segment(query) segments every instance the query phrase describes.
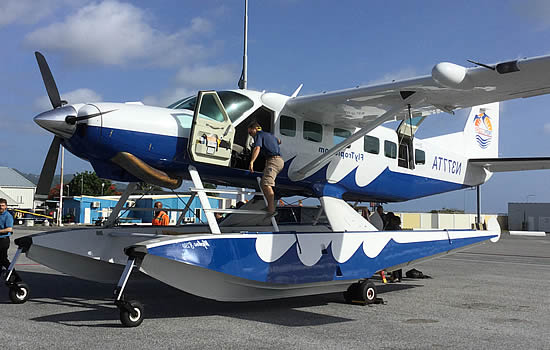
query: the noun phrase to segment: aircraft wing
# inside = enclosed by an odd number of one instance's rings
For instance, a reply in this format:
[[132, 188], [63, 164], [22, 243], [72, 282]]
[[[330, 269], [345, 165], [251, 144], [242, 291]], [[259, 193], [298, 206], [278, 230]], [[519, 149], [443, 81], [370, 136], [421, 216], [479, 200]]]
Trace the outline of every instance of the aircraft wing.
[[433, 67], [431, 75], [401, 81], [321, 93], [307, 96], [293, 97], [288, 100], [280, 114], [298, 115], [321, 124], [361, 129], [350, 137], [296, 171], [296, 179], [304, 178], [309, 173], [329, 161], [332, 156], [386, 121], [407, 118], [410, 110], [412, 117], [425, 116], [443, 111], [448, 112], [477, 105], [518, 98], [525, 98], [550, 93], [550, 55], [509, 61], [490, 65], [482, 64], [478, 67], [466, 68], [452, 63], [442, 62]]
[[[380, 116], [396, 107], [411, 104], [411, 111], [413, 116], [429, 115], [443, 111], [449, 112], [467, 107], [517, 98], [525, 98], [550, 93], [550, 55], [499, 63], [482, 67], [467, 68], [450, 63], [442, 62], [433, 67], [431, 75], [385, 84], [367, 86], [296, 97], [289, 99], [282, 113], [291, 112], [323, 124], [362, 127], [377, 120]], [[408, 109], [403, 107], [396, 114], [397, 120], [408, 117]]]
[[550, 169], [550, 157], [537, 157], [533, 158], [496, 158], [470, 159], [468, 164], [479, 166], [484, 168], [491, 172], [508, 172], [512, 171], [537, 170]]

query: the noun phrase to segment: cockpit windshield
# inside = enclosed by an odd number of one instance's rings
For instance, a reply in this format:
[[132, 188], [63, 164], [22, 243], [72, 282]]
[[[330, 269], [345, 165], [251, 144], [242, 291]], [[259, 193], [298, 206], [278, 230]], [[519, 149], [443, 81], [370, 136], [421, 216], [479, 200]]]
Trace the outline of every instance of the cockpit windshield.
[[[217, 91], [217, 93], [224, 106], [228, 115], [232, 122], [233, 122], [243, 115], [246, 111], [253, 107], [254, 103], [247, 97], [238, 93], [231, 91]], [[183, 109], [194, 110], [196, 103], [196, 96], [191, 96], [180, 100], [174, 103], [167, 107], [173, 109]]]

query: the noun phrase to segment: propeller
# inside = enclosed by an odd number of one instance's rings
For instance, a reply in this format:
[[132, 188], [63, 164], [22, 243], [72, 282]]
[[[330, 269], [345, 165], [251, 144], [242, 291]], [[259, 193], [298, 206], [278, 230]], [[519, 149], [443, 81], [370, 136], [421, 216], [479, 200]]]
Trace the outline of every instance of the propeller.
[[[36, 192], [37, 197], [47, 197], [52, 183], [58, 159], [60, 146], [63, 139], [59, 136], [55, 135], [53, 139], [48, 151], [45, 161], [42, 168]], [[40, 52], [36, 51], [35, 55], [47, 93], [54, 109], [62, 106], [66, 102], [61, 100], [59, 92], [52, 74], [44, 56]]]
[[61, 100], [59, 92], [52, 74], [44, 56], [40, 52], [36, 51], [35, 54], [37, 61], [47, 93], [54, 109], [62, 106], [66, 101]]
[[58, 160], [60, 146], [62, 141], [62, 138], [58, 136], [54, 136], [42, 168], [39, 179], [37, 187], [36, 192], [37, 197], [48, 196], [50, 190]]

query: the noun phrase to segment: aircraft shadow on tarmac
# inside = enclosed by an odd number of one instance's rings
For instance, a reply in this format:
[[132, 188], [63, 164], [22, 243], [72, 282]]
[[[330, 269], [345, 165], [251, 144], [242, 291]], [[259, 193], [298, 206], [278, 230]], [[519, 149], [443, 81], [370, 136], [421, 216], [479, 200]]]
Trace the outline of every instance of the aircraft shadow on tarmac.
[[[337, 293], [254, 302], [220, 302], [198, 297], [176, 289], [142, 274], [134, 273], [126, 288], [127, 300], [136, 299], [144, 304], [147, 319], [157, 319], [181, 317], [198, 317], [216, 315], [292, 327], [313, 326], [353, 321], [353, 319], [327, 315], [296, 309], [301, 308], [326, 305], [330, 303], [345, 303], [341, 293]], [[118, 322], [118, 311], [113, 303], [113, 291], [115, 286], [88, 281], [64, 275], [30, 272], [19, 272], [22, 278], [30, 287], [30, 299], [24, 304], [16, 307], [31, 307], [37, 304], [46, 305], [46, 304], [77, 308], [79, 310], [31, 318], [39, 322], [50, 322], [72, 326], [85, 327], [123, 327]], [[424, 286], [411, 284], [393, 284], [377, 285], [379, 295], [389, 292]], [[6, 290], [0, 296], [0, 304], [10, 304]], [[99, 325], [97, 321], [110, 321]], [[381, 304], [373, 307], [383, 307]]]

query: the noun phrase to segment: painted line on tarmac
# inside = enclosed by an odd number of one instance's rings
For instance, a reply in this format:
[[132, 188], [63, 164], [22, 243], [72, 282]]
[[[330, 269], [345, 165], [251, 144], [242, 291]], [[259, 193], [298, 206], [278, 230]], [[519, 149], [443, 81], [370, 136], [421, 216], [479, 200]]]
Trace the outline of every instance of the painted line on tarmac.
[[16, 266], [41, 266], [41, 264], [35, 263], [33, 264], [16, 264]]
[[533, 266], [546, 267], [550, 267], [550, 264], [546, 264], [526, 263], [519, 263], [515, 262], [497, 261], [483, 260], [475, 259], [466, 259], [454, 258], [444, 257], [440, 257], [437, 259], [453, 260], [457, 261], [472, 262], [493, 263], [498, 264], [502, 264], [523, 265]]

